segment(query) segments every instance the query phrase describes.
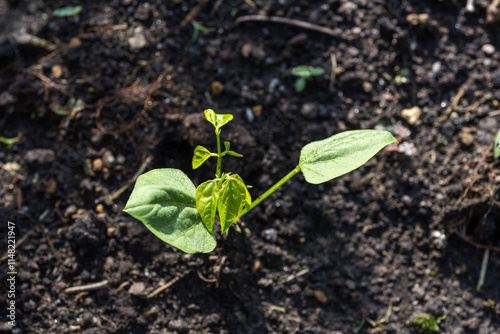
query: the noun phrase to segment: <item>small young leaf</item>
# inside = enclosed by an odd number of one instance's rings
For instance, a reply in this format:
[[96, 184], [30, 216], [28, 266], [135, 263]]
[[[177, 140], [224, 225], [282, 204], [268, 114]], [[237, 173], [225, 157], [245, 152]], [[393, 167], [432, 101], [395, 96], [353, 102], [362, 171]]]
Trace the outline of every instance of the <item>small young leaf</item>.
[[138, 177], [131, 195], [124, 210], [135, 218], [143, 222], [147, 228], [163, 241], [187, 253], [209, 253], [216, 247], [216, 241], [214, 235], [208, 231], [203, 223], [196, 207], [195, 192], [195, 186], [181, 170], [165, 168], [152, 170]]
[[196, 191], [195, 196], [196, 202], [196, 206], [204, 224], [209, 231], [213, 234], [213, 227], [216, 214], [218, 197], [218, 193], [217, 180], [209, 180], [199, 185]]
[[298, 77], [295, 83], [295, 88], [296, 92], [300, 93], [301, 92], [305, 89], [306, 85], [306, 79], [302, 77]]
[[229, 150], [231, 151], [227, 151], [227, 155], [228, 154], [232, 156], [238, 157], [242, 157], [244, 156], [236, 152]]
[[53, 11], [53, 15], [57, 17], [65, 17], [74, 16], [78, 14], [79, 14], [83, 7], [81, 6], [77, 6], [73, 7], [64, 7], [57, 9]]
[[197, 146], [195, 149], [193, 158], [192, 163], [192, 168], [195, 169], [201, 166], [211, 155], [211, 153], [205, 148], [201, 146]]
[[497, 133], [496, 138], [494, 144], [494, 158], [496, 159], [500, 158], [500, 129]]
[[230, 142], [226, 141], [224, 141], [224, 145], [226, 150], [229, 151], [230, 149]]
[[221, 227], [221, 233], [225, 233], [243, 209], [245, 205], [250, 205], [251, 201], [250, 195], [243, 181], [237, 174], [233, 175], [227, 175], [227, 180], [223, 183], [218, 203], [218, 210]]
[[217, 131], [218, 130], [223, 126], [233, 119], [233, 115], [229, 114], [216, 114], [212, 109], [208, 109], [204, 111], [205, 116], [208, 121], [213, 124]]
[[305, 65], [301, 65], [303, 66], [299, 66], [292, 69], [292, 74], [296, 76], [298, 76], [302, 78], [308, 78], [312, 75], [312, 71], [313, 67]]
[[347, 173], [359, 167], [365, 163], [379, 151], [387, 145], [391, 143], [397, 143], [397, 141], [388, 131], [372, 130], [358, 130], [354, 131], [346, 131], [323, 140], [310, 143], [303, 147], [300, 154], [299, 165], [307, 182], [314, 184], [322, 183]]
[[312, 67], [311, 70], [311, 75], [314, 76], [320, 76], [324, 74], [325, 72], [325, 70], [323, 68], [319, 67]]

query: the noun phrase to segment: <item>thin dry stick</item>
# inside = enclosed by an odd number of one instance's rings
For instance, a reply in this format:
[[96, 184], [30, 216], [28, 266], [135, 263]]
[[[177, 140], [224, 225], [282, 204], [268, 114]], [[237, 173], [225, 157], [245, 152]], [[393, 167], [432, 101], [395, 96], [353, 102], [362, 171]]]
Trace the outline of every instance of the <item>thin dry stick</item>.
[[493, 111], [488, 114], [489, 117], [500, 116], [500, 109]]
[[164, 285], [158, 288], [151, 293], [147, 296], [147, 299], [153, 298], [154, 297], [163, 291], [167, 289], [174, 284], [184, 276], [178, 276], [176, 277]]
[[333, 91], [333, 87], [336, 75], [337, 64], [336, 57], [334, 53], [332, 53], [330, 57], [331, 63], [331, 72], [330, 77], [329, 90], [332, 91]]
[[[20, 247], [32, 233], [32, 230], [31, 230], [28, 232], [21, 238], [16, 242], [15, 247], [16, 249]], [[1, 259], [0, 257], [0, 262], [1, 262], [5, 261], [8, 257], [8, 256], [7, 252]]]
[[485, 250], [481, 267], [479, 280], [476, 289], [476, 291], [479, 291], [484, 284], [486, 273], [488, 262], [490, 249], [485, 249]]
[[117, 190], [112, 193], [108, 198], [111, 202], [112, 201], [117, 198], [132, 185], [135, 181], [144, 171], [154, 158], [152, 156], [148, 156], [131, 179], [128, 181], [121, 187]]
[[64, 290], [64, 293], [68, 294], [72, 293], [76, 293], [100, 289], [104, 287], [108, 284], [108, 280], [105, 280], [100, 282], [79, 286], [71, 287]]
[[209, 0], [202, 0], [199, 4], [192, 8], [181, 23], [180, 26], [183, 27], [188, 24], [191, 20], [194, 20], [207, 4], [208, 4]]
[[294, 19], [289, 18], [272, 16], [258, 15], [250, 15], [246, 16], [242, 16], [235, 20], [235, 24], [237, 25], [243, 22], [255, 21], [268, 22], [280, 23], [302, 28], [309, 30], [318, 32], [326, 34], [338, 38], [342, 38], [340, 34], [333, 30], [329, 28], [324, 27], [314, 24]]

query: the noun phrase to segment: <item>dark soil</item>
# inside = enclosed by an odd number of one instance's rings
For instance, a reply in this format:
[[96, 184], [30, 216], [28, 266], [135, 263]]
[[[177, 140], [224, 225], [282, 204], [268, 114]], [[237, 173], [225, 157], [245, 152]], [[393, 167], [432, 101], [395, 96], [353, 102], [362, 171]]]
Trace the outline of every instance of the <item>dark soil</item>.
[[[498, 22], [487, 20], [489, 0], [474, 0], [475, 12], [467, 11], [467, 0], [389, 1], [232, 0], [228, 1], [160, 0], [82, 1], [83, 10], [75, 17], [53, 17], [52, 10], [78, 2], [0, 0], [0, 137], [23, 137], [10, 148], [0, 143], [1, 166], [0, 215], [2, 227], [0, 253], [7, 255], [7, 223], [15, 223], [16, 246], [16, 325], [12, 330], [5, 315], [0, 321], [2, 330], [20, 333], [414, 333], [411, 322], [419, 313], [447, 317], [438, 325], [443, 333], [500, 333], [500, 162], [493, 160], [493, 142], [500, 125], [500, 36]], [[163, 167], [178, 168], [186, 172], [196, 185], [212, 177], [215, 167], [213, 161], [194, 172], [191, 168], [192, 153], [197, 144], [214, 148], [213, 132], [201, 113], [208, 108], [235, 116], [221, 133], [244, 158], [229, 158], [222, 168], [242, 175], [255, 198], [296, 166], [301, 146], [345, 130], [371, 128], [388, 129], [401, 140], [399, 145], [382, 151], [360, 169], [319, 186], [308, 184], [298, 175], [237, 224], [243, 232], [232, 231], [211, 254], [187, 255], [160, 241], [138, 221], [122, 212], [137, 172]], [[290, 18], [332, 29], [329, 34], [281, 23], [254, 21], [235, 23], [236, 18], [255, 14]], [[296, 93], [291, 68], [302, 64], [324, 67], [326, 74], [308, 81], [304, 93]], [[7, 256], [1, 257], [2, 312], [6, 312], [8, 283]], [[67, 293], [66, 288], [103, 282], [99, 288]], [[195, 33], [190, 19], [214, 30]], [[149, 299], [147, 295], [170, 281], [171, 286]], [[222, 94], [210, 90], [216, 80], [224, 86]], [[477, 289], [482, 266], [486, 269], [484, 285]], [[192, 9], [204, 5], [198, 15], [190, 15]], [[418, 106], [422, 114], [403, 110]], [[78, 99], [85, 108], [73, 108]]]

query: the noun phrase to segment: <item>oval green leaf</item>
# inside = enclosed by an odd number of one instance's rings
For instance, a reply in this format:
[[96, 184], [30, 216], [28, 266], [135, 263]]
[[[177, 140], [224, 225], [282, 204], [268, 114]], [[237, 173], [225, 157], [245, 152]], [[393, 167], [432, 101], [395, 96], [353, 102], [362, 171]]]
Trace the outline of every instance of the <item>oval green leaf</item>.
[[300, 66], [299, 66], [292, 69], [292, 74], [303, 78], [307, 78], [311, 76], [312, 69], [314, 69], [310, 66], [304, 65]]
[[82, 6], [77, 6], [73, 7], [65, 7], [57, 9], [53, 11], [53, 15], [57, 17], [66, 17], [78, 15], [83, 8]]
[[187, 253], [209, 253], [216, 247], [216, 241], [214, 235], [208, 231], [203, 223], [196, 207], [195, 194], [195, 186], [181, 170], [165, 168], [152, 170], [138, 177], [131, 195], [125, 207], [124, 211], [144, 223], [147, 228], [163, 241]]
[[192, 168], [195, 169], [201, 166], [211, 155], [210, 151], [207, 149], [201, 146], [197, 146], [194, 151], [194, 155], [192, 161]]
[[372, 130], [357, 130], [343, 132], [326, 139], [308, 144], [301, 150], [299, 165], [307, 182], [314, 184], [322, 183], [347, 173], [359, 167], [365, 163], [378, 152], [387, 145], [391, 143], [397, 143], [397, 140], [388, 131]]
[[243, 209], [245, 205], [250, 205], [251, 201], [251, 197], [241, 177], [235, 174], [236, 175], [227, 175], [227, 180], [223, 183], [218, 203], [218, 210], [221, 227], [221, 233], [225, 233]]
[[213, 234], [213, 227], [216, 214], [218, 197], [218, 193], [217, 180], [209, 180], [199, 185], [197, 189], [195, 194], [196, 206], [199, 213], [206, 228]]
[[324, 74], [325, 72], [325, 70], [323, 68], [319, 67], [312, 67], [311, 70], [311, 75], [314, 76], [320, 76]]
[[217, 131], [218, 130], [224, 125], [226, 124], [233, 119], [233, 115], [229, 114], [216, 114], [212, 109], [208, 109], [204, 111], [205, 116], [208, 121], [213, 124]]
[[300, 93], [301, 92], [305, 89], [306, 85], [306, 79], [305, 79], [302, 77], [301, 77], [297, 79], [295, 83], [295, 88], [296, 92]]

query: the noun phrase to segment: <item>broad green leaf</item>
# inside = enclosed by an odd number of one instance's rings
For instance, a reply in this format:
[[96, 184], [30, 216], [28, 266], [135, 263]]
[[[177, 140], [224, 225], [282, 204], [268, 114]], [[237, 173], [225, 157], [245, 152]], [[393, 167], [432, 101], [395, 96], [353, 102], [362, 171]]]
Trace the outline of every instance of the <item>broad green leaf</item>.
[[397, 141], [388, 131], [372, 130], [357, 130], [342, 132], [324, 140], [313, 142], [303, 147], [300, 154], [299, 165], [307, 182], [314, 184], [322, 183], [347, 173], [359, 167], [365, 163], [379, 151], [387, 145], [391, 143], [397, 143]]
[[164, 168], [152, 170], [138, 177], [131, 195], [124, 210], [135, 218], [143, 222], [147, 228], [163, 241], [187, 253], [207, 253], [212, 251], [216, 246], [215, 236], [206, 229], [196, 207], [195, 194], [195, 187], [189, 178], [180, 170]]
[[296, 92], [300, 93], [301, 92], [305, 89], [306, 85], [306, 79], [305, 79], [302, 77], [301, 77], [296, 80], [295, 85]]
[[243, 209], [245, 205], [250, 205], [251, 201], [250, 195], [242, 179], [237, 175], [227, 175], [227, 180], [223, 183], [218, 202], [218, 212], [221, 225], [221, 233], [225, 233]]
[[57, 17], [65, 17], [74, 16], [78, 14], [79, 14], [83, 7], [81, 6], [77, 6], [73, 7], [64, 7], [57, 9], [53, 11], [53, 15]]
[[216, 114], [212, 109], [208, 109], [204, 111], [205, 116], [208, 121], [213, 124], [216, 129], [219, 130], [222, 126], [226, 124], [233, 119], [233, 115], [229, 114]]
[[211, 154], [207, 149], [201, 146], [197, 146], [194, 151], [194, 154], [192, 162], [192, 168], [195, 169], [199, 167], [209, 158], [210, 158]]
[[199, 213], [206, 228], [213, 234], [213, 228], [214, 222], [216, 215], [217, 206], [218, 194], [217, 180], [209, 180], [199, 185], [197, 189], [195, 194], [196, 206]]
[[496, 159], [500, 158], [500, 129], [497, 133], [496, 138], [494, 144], [494, 158]]

